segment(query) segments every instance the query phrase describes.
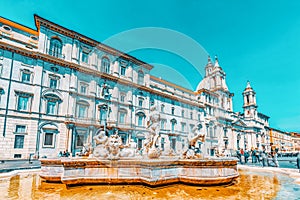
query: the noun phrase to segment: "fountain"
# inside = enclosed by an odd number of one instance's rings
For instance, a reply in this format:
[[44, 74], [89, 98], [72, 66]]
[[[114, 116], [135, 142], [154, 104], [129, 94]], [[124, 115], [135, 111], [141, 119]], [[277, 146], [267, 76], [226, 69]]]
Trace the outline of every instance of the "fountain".
[[150, 116], [147, 125], [148, 132], [146, 133], [146, 137], [141, 154], [137, 153], [137, 146], [132, 138], [127, 146], [123, 144], [117, 130], [112, 135], [107, 136], [104, 130], [98, 130], [97, 134], [93, 138], [96, 144], [93, 149], [90, 144], [86, 144], [82, 152], [78, 156], [73, 158], [51, 159], [40, 159], [41, 163], [41, 170], [40, 177], [49, 182], [60, 182], [67, 185], [88, 184], [143, 184], [151, 186], [157, 186], [175, 183], [179, 183], [199, 185], [213, 185], [226, 184], [230, 183], [239, 176], [237, 169], [237, 159], [224, 157], [214, 157], [204, 158], [201, 152], [196, 150], [195, 145], [198, 140], [205, 142], [205, 133], [201, 124], [195, 127], [192, 132], [188, 134], [186, 148], [181, 155], [172, 154], [168, 155], [162, 155], [162, 151], [158, 146], [157, 142], [160, 137], [160, 114], [154, 104], [150, 109]]

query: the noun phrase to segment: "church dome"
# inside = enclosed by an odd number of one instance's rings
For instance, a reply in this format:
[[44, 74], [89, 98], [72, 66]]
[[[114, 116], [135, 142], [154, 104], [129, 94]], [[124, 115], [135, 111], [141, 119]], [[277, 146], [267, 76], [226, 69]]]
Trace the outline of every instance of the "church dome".
[[205, 89], [209, 90], [210, 88], [210, 82], [209, 77], [206, 77], [198, 84], [196, 92], [197, 91], [201, 89]]

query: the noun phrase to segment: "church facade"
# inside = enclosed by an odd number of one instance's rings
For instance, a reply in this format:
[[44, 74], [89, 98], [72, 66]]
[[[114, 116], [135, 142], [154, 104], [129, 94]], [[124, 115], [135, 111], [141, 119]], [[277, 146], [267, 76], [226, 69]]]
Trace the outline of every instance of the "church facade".
[[249, 149], [254, 148], [270, 150], [271, 146], [270, 128], [268, 123], [269, 117], [257, 111], [256, 94], [249, 81], [243, 93], [244, 103], [244, 114], [234, 112], [232, 104], [233, 93], [230, 92], [226, 84], [226, 74], [219, 64], [217, 57], [214, 62], [209, 58], [205, 70], [205, 76], [198, 86], [196, 92], [151, 75], [151, 69], [155, 67], [125, 53], [35, 15], [36, 30], [27, 27], [0, 17], [0, 143], [1, 159], [25, 159], [33, 155], [40, 157], [56, 157], [60, 151], [68, 150], [74, 155], [87, 143], [94, 143], [93, 138], [99, 130], [105, 130], [109, 135], [117, 130], [125, 145], [132, 139], [137, 143], [138, 149], [142, 149], [147, 127], [150, 105], [157, 105], [161, 117], [159, 146], [165, 155], [172, 153], [180, 154], [186, 147], [187, 134], [197, 127], [206, 133], [205, 142], [198, 142], [199, 149], [207, 156], [214, 156], [217, 152], [230, 153], [240, 149]]

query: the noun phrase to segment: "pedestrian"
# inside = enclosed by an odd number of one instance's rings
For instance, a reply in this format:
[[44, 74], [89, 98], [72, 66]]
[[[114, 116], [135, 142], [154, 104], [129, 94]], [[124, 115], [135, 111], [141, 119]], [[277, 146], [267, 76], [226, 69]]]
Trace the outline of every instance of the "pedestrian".
[[261, 154], [262, 162], [263, 167], [267, 166], [268, 162], [268, 156], [265, 150], [263, 150]]
[[70, 154], [67, 149], [65, 155], [66, 153], [66, 157], [69, 157], [70, 155]]
[[279, 167], [278, 159], [277, 158], [277, 154], [275, 150], [273, 153], [273, 162], [275, 165], [275, 167]]
[[297, 157], [297, 167], [299, 170], [299, 174], [300, 172], [300, 152], [298, 152]]
[[256, 163], [256, 150], [254, 149], [252, 149], [251, 158], [252, 156], [252, 163]]
[[63, 157], [63, 154], [61, 150], [58, 155], [58, 157]]
[[245, 159], [243, 147], [240, 151], [241, 157], [241, 164], [245, 163]]
[[249, 154], [248, 150], [245, 150], [244, 156], [245, 158], [245, 163], [247, 163], [248, 162]]
[[260, 162], [259, 153], [258, 148], [254, 149], [256, 150], [255, 153], [255, 157], [256, 161]]

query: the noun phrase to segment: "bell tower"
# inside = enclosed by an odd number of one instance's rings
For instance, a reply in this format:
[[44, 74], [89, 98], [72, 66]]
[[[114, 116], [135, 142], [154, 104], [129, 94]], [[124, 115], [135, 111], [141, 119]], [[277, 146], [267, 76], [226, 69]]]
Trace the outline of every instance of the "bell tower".
[[208, 77], [212, 72], [214, 67], [211, 61], [211, 59], [209, 55], [208, 57], [208, 62], [205, 68], [205, 77]]
[[256, 94], [252, 87], [251, 86], [249, 81], [247, 81], [247, 85], [243, 93], [244, 101], [243, 110], [244, 108], [244, 117], [247, 118], [256, 118], [257, 116], [257, 109], [256, 98]]

